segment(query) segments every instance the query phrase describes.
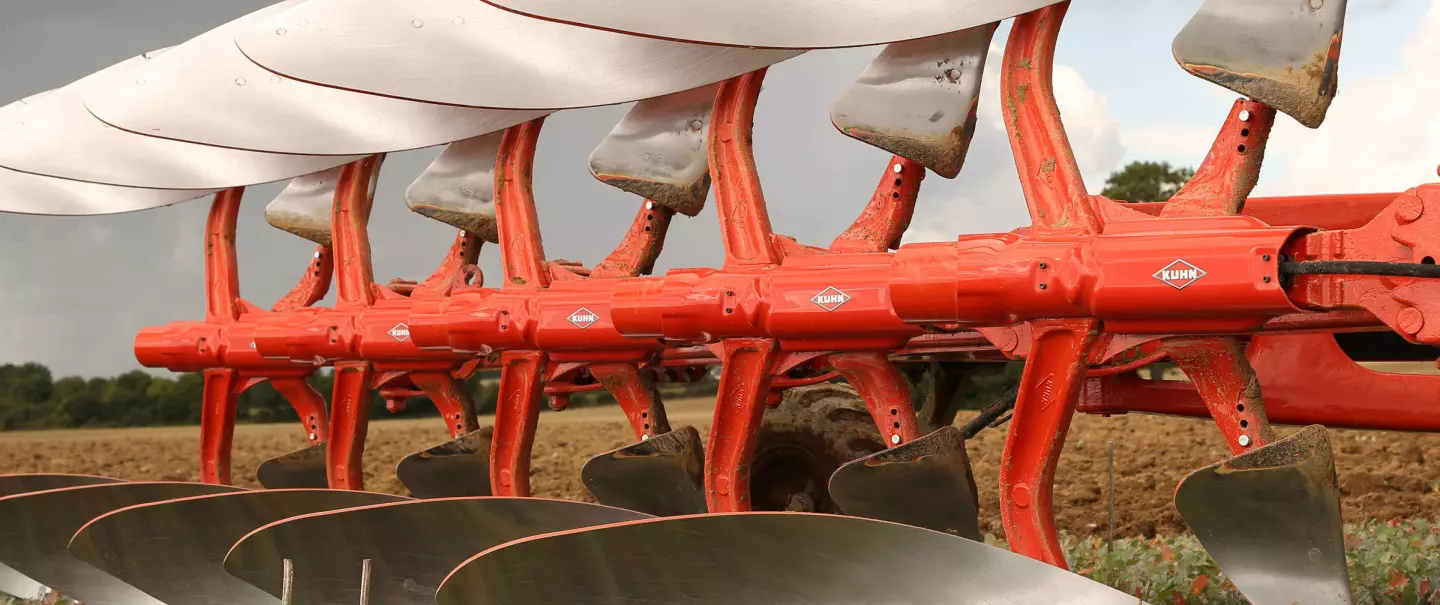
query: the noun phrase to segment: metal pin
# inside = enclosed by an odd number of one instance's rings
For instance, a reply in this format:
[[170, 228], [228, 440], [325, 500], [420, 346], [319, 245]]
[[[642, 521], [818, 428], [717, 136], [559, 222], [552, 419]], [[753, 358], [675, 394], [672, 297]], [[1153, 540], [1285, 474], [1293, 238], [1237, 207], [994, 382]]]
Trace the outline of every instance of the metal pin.
[[372, 566], [372, 559], [364, 559], [362, 563], [360, 605], [369, 605], [370, 597], [370, 590]]
[[1251, 444], [1251, 440], [1248, 435], [1242, 435], [1237, 440], [1240, 446], [1245, 447]]
[[897, 434], [893, 434], [891, 438], [891, 443], [896, 445], [900, 444], [901, 440], [901, 436]]
[[293, 597], [293, 581], [294, 577], [292, 560], [288, 559], [283, 559], [282, 594], [282, 605], [292, 605]]
[[1247, 110], [1241, 110], [1238, 115], [1239, 120], [1243, 122], [1248, 122], [1251, 116], [1250, 112]]
[[902, 173], [903, 169], [902, 165], [901, 164], [897, 162], [894, 166], [893, 170], [897, 174], [898, 174]]
[[1114, 459], [1114, 454], [1113, 441], [1107, 443], [1108, 475], [1109, 486], [1108, 489], [1108, 512], [1106, 553], [1110, 552], [1113, 544], [1114, 530], [1114, 518], [1115, 514], [1114, 501], [1115, 488]]

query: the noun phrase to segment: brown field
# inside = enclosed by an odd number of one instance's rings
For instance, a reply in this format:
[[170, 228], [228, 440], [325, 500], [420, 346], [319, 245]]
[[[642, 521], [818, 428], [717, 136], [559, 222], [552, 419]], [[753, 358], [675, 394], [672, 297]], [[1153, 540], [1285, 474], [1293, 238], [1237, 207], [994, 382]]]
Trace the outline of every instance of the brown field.
[[[1056, 512], [1061, 528], [1084, 534], [1106, 530], [1106, 445], [1113, 440], [1116, 460], [1116, 536], [1182, 532], [1185, 527], [1170, 503], [1175, 484], [1190, 470], [1226, 457], [1217, 429], [1205, 421], [1134, 415], [1108, 418], [1081, 416], [1074, 422], [1057, 475]], [[0, 472], [64, 472], [100, 474], [135, 480], [197, 480], [198, 427], [0, 433]], [[1346, 520], [1440, 518], [1440, 435], [1334, 430], [1331, 441], [1336, 452]], [[589, 456], [629, 443], [630, 434], [616, 407], [543, 414], [534, 452], [533, 484], [536, 495], [570, 499], [590, 499], [579, 480], [579, 468]], [[372, 490], [405, 493], [389, 471], [403, 455], [446, 439], [441, 421], [434, 419], [384, 420], [371, 423], [365, 480]], [[238, 485], [255, 486], [253, 469], [261, 460], [305, 445], [300, 429], [290, 425], [249, 425], [238, 427], [235, 439], [235, 478]], [[999, 532], [996, 491], [997, 466], [1004, 430], [986, 430], [968, 445], [980, 491], [983, 521], [991, 531]], [[710, 400], [671, 401], [671, 422], [707, 429]]]

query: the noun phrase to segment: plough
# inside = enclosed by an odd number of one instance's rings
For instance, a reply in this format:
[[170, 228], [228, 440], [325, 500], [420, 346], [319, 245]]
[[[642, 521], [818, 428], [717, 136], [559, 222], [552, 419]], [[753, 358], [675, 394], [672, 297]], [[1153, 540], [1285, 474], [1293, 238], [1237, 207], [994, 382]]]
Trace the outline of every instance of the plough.
[[[1440, 184], [1398, 193], [1252, 198], [1273, 124], [1283, 114], [1316, 129], [1336, 93], [1345, 0], [1208, 0], [1173, 43], [1174, 58], [1190, 73], [1239, 93], [1194, 177], [1166, 203], [1131, 203], [1088, 194], [1059, 115], [1050, 76], [1068, 1], [1032, 0], [873, 3], [674, 0], [286, 0], [170, 48], [124, 62], [63, 88], [0, 109], [0, 184], [12, 187], [1, 210], [45, 214], [118, 213], [214, 195], [206, 227], [206, 318], [143, 329], [134, 345], [143, 366], [205, 374], [199, 485], [50, 475], [0, 477], [4, 518], [31, 520], [2, 532], [0, 590], [31, 597], [42, 584], [87, 603], [615, 603], [1134, 602], [1131, 598], [1066, 571], [1050, 500], [1056, 466], [1073, 413], [1153, 413], [1212, 418], [1232, 457], [1189, 475], [1176, 492], [1176, 507], [1235, 584], [1253, 603], [1350, 603], [1336, 476], [1325, 427], [1440, 430], [1430, 399], [1440, 378], [1377, 373], [1356, 364], [1367, 359], [1430, 359], [1439, 340]], [[814, 49], [886, 45], [831, 110], [837, 130], [892, 154], [859, 217], [827, 246], [808, 245], [773, 231], [752, 148], [752, 119], [769, 66]], [[613, 251], [594, 266], [546, 258], [532, 185], [533, 162], [545, 116], [559, 110], [636, 102], [589, 158], [594, 178], [640, 197], [638, 214]], [[902, 245], [925, 173], [959, 177], [977, 120], [984, 65], [1001, 21], [1012, 19], [999, 71], [1002, 113], [1032, 224], [1016, 231]], [[563, 410], [571, 393], [603, 388], [616, 399], [638, 442], [591, 458], [581, 476], [599, 505], [531, 498], [529, 460], [543, 399]], [[405, 193], [410, 210], [459, 230], [436, 270], [424, 281], [375, 282], [367, 226], [385, 153], [447, 145]], [[977, 490], [956, 416], [958, 379], [979, 362], [1024, 360], [1000, 467], [1000, 510], [1010, 553], [980, 543]], [[247, 185], [294, 179], [265, 210], [268, 222], [318, 245], [295, 288], [267, 310], [240, 297], [235, 220]], [[376, 391], [394, 407], [421, 393], [436, 405], [452, 440], [409, 455], [395, 470], [412, 498], [361, 491], [370, 402]], [[256, 471], [265, 490], [231, 488], [230, 450], [238, 394], [267, 380], [296, 408], [310, 447], [269, 460]], [[722, 266], [653, 273], [672, 219], [702, 213], [712, 188], [725, 252]], [[709, 436], [669, 422], [656, 383], [691, 380], [713, 365], [721, 374]], [[481, 428], [464, 380], [483, 367], [501, 372], [494, 426]], [[1173, 361], [1190, 382], [1140, 381], [1135, 369]], [[497, 244], [501, 271], [487, 283], [476, 264], [484, 242]], [[765, 457], [783, 435], [804, 434], [801, 458]], [[335, 372], [329, 403], [305, 379], [326, 365]], [[926, 406], [913, 406], [910, 376], [930, 375]], [[1280, 439], [1271, 422], [1308, 427]], [[862, 582], [879, 568], [892, 582]], [[336, 304], [319, 307], [334, 280]]]

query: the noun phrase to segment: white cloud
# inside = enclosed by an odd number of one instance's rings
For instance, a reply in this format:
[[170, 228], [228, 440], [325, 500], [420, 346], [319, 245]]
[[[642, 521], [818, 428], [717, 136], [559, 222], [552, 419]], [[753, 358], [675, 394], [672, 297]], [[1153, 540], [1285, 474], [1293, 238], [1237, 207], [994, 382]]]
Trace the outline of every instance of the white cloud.
[[1393, 69], [1374, 75], [1348, 77], [1342, 61], [1339, 92], [1331, 107], [1325, 123], [1317, 130], [1306, 129], [1287, 117], [1280, 117], [1272, 134], [1273, 145], [1290, 152], [1265, 170], [1256, 193], [1268, 195], [1397, 191], [1435, 180], [1437, 163], [1440, 159], [1440, 119], [1430, 101], [1440, 95], [1440, 80], [1434, 77], [1440, 70], [1440, 0], [1432, 0], [1417, 33], [1405, 43], [1401, 62]]

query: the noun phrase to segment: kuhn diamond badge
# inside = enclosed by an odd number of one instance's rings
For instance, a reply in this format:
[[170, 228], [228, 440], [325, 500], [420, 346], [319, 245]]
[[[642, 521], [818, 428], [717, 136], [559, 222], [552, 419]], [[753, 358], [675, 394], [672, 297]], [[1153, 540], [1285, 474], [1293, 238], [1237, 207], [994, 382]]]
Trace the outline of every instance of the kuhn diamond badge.
[[1181, 290], [1208, 274], [1203, 270], [1183, 260], [1177, 259], [1165, 267], [1153, 274], [1154, 278], [1178, 290]]
[[810, 299], [815, 304], [828, 311], [833, 311], [852, 299], [851, 296], [833, 287], [828, 287]]
[[581, 329], [585, 329], [600, 319], [598, 316], [586, 308], [582, 307], [567, 317], [567, 320]]
[[404, 342], [410, 338], [410, 332], [408, 327], [405, 323], [400, 323], [390, 329], [387, 333], [398, 342]]

